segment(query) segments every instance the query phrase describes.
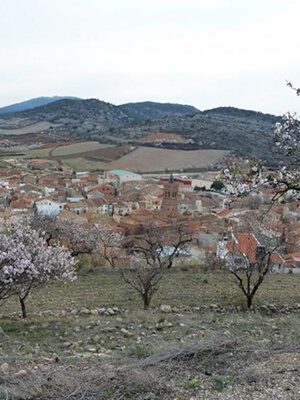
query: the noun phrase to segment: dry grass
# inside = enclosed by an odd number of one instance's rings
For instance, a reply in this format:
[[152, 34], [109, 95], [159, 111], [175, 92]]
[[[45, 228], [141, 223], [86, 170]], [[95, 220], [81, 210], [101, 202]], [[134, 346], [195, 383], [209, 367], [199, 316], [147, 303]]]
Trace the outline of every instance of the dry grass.
[[58, 358], [54, 359], [41, 360], [29, 368], [25, 377], [19, 378], [12, 370], [10, 375], [3, 375], [0, 385], [4, 398], [12, 400], [39, 399], [81, 399], [92, 400], [101, 399], [105, 400], [112, 399], [159, 399], [172, 400], [204, 399], [212, 400], [221, 399], [261, 399], [268, 400], [273, 399], [298, 400], [300, 379], [298, 372], [300, 365], [299, 347], [288, 350], [275, 348], [270, 346], [265, 350], [259, 343], [254, 349], [250, 343], [226, 341], [217, 336], [203, 340], [199, 340], [191, 345], [182, 345], [157, 352], [141, 361], [96, 361], [92, 364], [82, 360], [77, 365], [67, 364]]
[[[91, 272], [83, 267], [77, 282], [67, 285], [56, 284], [34, 292], [28, 302], [29, 319], [23, 321], [16, 316], [0, 318], [0, 366], [7, 362], [9, 369], [6, 373], [0, 368], [0, 399], [16, 400], [34, 399], [137, 400], [146, 399], [173, 400], [208, 399], [299, 400], [300, 340], [300, 313], [264, 315], [258, 312], [229, 312], [223, 313], [186, 311], [182, 309], [175, 313], [163, 313], [153, 307], [148, 312], [141, 310], [141, 304], [135, 293], [125, 285], [117, 273], [99, 268]], [[199, 306], [215, 303], [226, 307], [241, 302], [239, 291], [229, 275], [222, 273], [205, 273], [195, 267], [183, 271], [176, 267], [167, 274], [161, 288], [154, 300], [153, 306], [168, 304], [175, 306]], [[259, 293], [255, 303], [295, 304], [300, 302], [299, 284], [300, 277], [288, 275], [270, 275]], [[94, 308], [103, 306], [119, 306], [120, 312], [115, 315], [62, 315], [63, 310], [87, 307]], [[1, 307], [0, 311], [7, 315], [19, 311], [19, 304], [12, 299]], [[54, 313], [49, 316], [42, 316], [37, 313], [50, 309]], [[25, 376], [17, 376], [20, 370], [26, 370]]]
[[[50, 309], [55, 311], [64, 308], [70, 308], [111, 306], [124, 307], [134, 310], [141, 309], [141, 302], [135, 291], [129, 286], [124, 283], [119, 273], [94, 266], [94, 270], [90, 272], [89, 268], [83, 268], [77, 281], [71, 284], [64, 284], [60, 283], [33, 291], [28, 303], [30, 308], [33, 312]], [[173, 306], [184, 306], [189, 307], [216, 304], [226, 307], [241, 305], [244, 301], [241, 292], [232, 276], [225, 272], [203, 272], [195, 266], [190, 266], [183, 272], [179, 266], [170, 270], [161, 283], [160, 288], [153, 298], [153, 308], [162, 304], [169, 304]], [[283, 275], [269, 274], [254, 299], [254, 305], [269, 304], [283, 304], [292, 305], [300, 302], [300, 275]], [[20, 305], [12, 298], [2, 306], [0, 313], [17, 311]]]

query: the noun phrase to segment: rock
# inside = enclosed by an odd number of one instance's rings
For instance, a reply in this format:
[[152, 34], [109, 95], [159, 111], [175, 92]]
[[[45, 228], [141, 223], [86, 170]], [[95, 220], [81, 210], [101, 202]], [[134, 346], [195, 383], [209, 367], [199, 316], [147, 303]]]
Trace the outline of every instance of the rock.
[[4, 362], [1, 366], [1, 370], [4, 374], [8, 374], [9, 372], [9, 364], [5, 362], [5, 364]]
[[16, 377], [22, 377], [27, 376], [27, 371], [23, 369], [20, 370], [13, 375]]
[[97, 343], [101, 341], [101, 336], [99, 335], [97, 335], [92, 339], [94, 343]]
[[81, 314], [79, 315], [90, 315], [91, 314], [91, 310], [87, 308], [82, 308], [84, 309], [81, 309], [79, 313]]
[[142, 398], [142, 400], [152, 400], [156, 399], [156, 397], [154, 393], [152, 392], [148, 392], [150, 393], [146, 393]]
[[66, 348], [67, 348], [71, 347], [72, 343], [70, 342], [65, 342], [61, 345]]
[[160, 331], [164, 329], [165, 328], [173, 327], [173, 324], [172, 323], [167, 321], [168, 320], [162, 320], [164, 321], [160, 321], [156, 324], [155, 329], [158, 331]]
[[121, 333], [126, 337], [130, 337], [134, 336], [134, 334], [126, 329], [125, 328], [121, 328]]
[[171, 313], [172, 311], [172, 309], [170, 305], [161, 305], [160, 307], [160, 311], [164, 313]]
[[107, 311], [106, 310], [105, 308], [98, 308], [98, 314], [103, 314]]
[[106, 311], [107, 314], [112, 316], [115, 315], [115, 311], [111, 308], [108, 308]]
[[75, 316], [78, 315], [79, 311], [78, 309], [74, 309], [72, 310], [71, 311], [71, 315]]
[[91, 309], [90, 312], [91, 315], [99, 315], [98, 309]]
[[97, 348], [95, 347], [88, 347], [87, 350], [87, 352], [93, 353], [97, 353]]

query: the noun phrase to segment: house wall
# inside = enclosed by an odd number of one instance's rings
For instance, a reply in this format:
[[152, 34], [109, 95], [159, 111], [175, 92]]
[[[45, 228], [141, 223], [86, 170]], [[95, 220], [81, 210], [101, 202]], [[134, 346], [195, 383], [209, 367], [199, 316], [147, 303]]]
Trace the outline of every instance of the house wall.
[[43, 202], [37, 203], [35, 204], [38, 215], [42, 215], [52, 217], [56, 216], [62, 211], [64, 207], [63, 204], [58, 203], [50, 201], [47, 201]]

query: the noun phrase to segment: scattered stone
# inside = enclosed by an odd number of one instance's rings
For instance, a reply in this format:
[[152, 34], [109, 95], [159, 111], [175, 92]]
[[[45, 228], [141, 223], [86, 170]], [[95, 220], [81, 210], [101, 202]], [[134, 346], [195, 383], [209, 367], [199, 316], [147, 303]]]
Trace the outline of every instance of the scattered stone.
[[68, 348], [72, 346], [72, 343], [70, 342], [64, 342], [62, 345], [63, 347]]
[[172, 307], [169, 305], [161, 305], [160, 307], [160, 311], [164, 313], [171, 313], [172, 311]]
[[115, 311], [111, 308], [107, 308], [106, 313], [107, 315], [111, 315], [111, 316], [115, 315]]
[[90, 315], [91, 314], [91, 310], [88, 308], [82, 308], [79, 313], [82, 315]]
[[125, 328], [121, 328], [121, 333], [126, 337], [130, 337], [134, 336], [134, 334], [126, 329]]
[[27, 376], [27, 371], [23, 369], [20, 370], [13, 375], [16, 377], [22, 377]]
[[100, 342], [101, 340], [101, 339], [100, 335], [96, 335], [93, 339], [93, 342], [96, 343]]
[[152, 400], [156, 399], [156, 395], [152, 392], [148, 392], [150, 393], [146, 393], [142, 398], [142, 400]]
[[87, 350], [87, 352], [93, 353], [97, 353], [97, 348], [95, 347], [88, 347]]
[[5, 364], [4, 362], [1, 366], [1, 370], [4, 374], [8, 374], [9, 372], [9, 364], [5, 362]]
[[91, 309], [90, 312], [91, 315], [99, 315], [99, 313], [98, 309]]
[[172, 323], [167, 321], [168, 320], [163, 320], [161, 321], [160, 321], [156, 324], [155, 329], [158, 331], [160, 331], [164, 329], [165, 328], [173, 327], [173, 324]]

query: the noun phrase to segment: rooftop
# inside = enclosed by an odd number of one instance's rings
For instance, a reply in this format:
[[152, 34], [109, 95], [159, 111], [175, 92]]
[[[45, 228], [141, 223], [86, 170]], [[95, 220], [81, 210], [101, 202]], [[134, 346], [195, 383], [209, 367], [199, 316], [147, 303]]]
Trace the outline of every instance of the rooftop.
[[130, 174], [138, 176], [140, 176], [140, 175], [130, 171], [119, 169], [113, 169], [115, 170], [110, 170], [109, 173], [116, 175], [121, 175], [119, 176], [123, 175]]

